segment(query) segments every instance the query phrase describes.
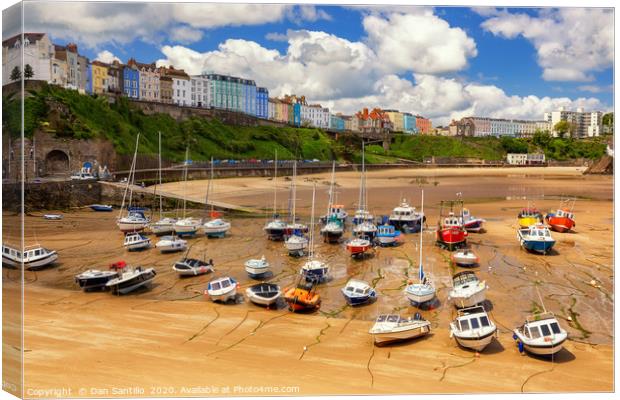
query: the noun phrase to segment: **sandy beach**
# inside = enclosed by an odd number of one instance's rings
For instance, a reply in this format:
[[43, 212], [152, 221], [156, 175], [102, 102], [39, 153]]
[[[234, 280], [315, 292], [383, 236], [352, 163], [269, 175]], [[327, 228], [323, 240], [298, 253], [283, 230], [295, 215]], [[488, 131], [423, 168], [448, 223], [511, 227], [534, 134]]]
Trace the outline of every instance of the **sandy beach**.
[[[271, 281], [287, 288], [294, 283], [304, 259], [289, 258], [282, 242], [267, 241], [262, 230], [265, 217], [233, 217], [230, 235], [223, 239], [189, 238], [191, 256], [213, 258], [217, 270], [211, 275], [180, 279], [170, 268], [181, 254], [162, 255], [154, 249], [132, 254], [122, 249], [122, 236], [115, 226], [116, 213], [96, 213], [86, 209], [64, 213], [63, 221], [45, 221], [40, 212], [27, 216], [26, 243], [37, 242], [60, 253], [59, 263], [50, 269], [25, 272], [24, 363], [24, 394], [28, 397], [54, 397], [53, 389], [71, 391], [62, 397], [88, 397], [359, 394], [613, 391], [613, 176], [583, 176], [579, 168], [495, 169], [382, 170], [370, 172], [367, 179], [369, 207], [375, 215], [387, 215], [403, 196], [419, 208], [421, 188], [425, 190], [425, 210], [430, 230], [424, 233], [425, 268], [438, 287], [439, 305], [420, 314], [432, 322], [432, 334], [421, 339], [385, 347], [375, 347], [368, 332], [377, 314], [392, 312], [410, 316], [419, 310], [408, 303], [401, 290], [417, 270], [419, 234], [406, 235], [402, 246], [378, 249], [372, 259], [352, 260], [341, 244], [331, 245], [317, 241], [316, 254], [331, 265], [332, 279], [319, 287], [323, 301], [320, 311], [306, 315], [293, 314], [283, 307], [270, 311], [240, 299], [238, 304], [215, 304], [203, 297], [203, 290], [213, 277], [229, 275], [239, 280], [242, 293], [253, 282], [244, 271], [243, 261], [264, 255], [274, 267]], [[449, 265], [449, 253], [433, 244], [440, 199], [453, 199], [460, 192], [472, 214], [486, 219], [486, 233], [470, 234], [469, 243], [481, 260], [475, 272], [489, 284], [490, 316], [499, 328], [498, 338], [480, 354], [461, 348], [449, 336], [449, 322], [455, 317], [455, 308], [447, 299], [453, 273], [462, 269]], [[553, 233], [557, 243], [552, 253], [542, 257], [521, 250], [516, 238], [517, 212], [529, 202], [546, 212], [558, 206], [561, 195], [578, 197], [574, 207], [577, 223], [574, 233]], [[82, 293], [73, 281], [74, 275], [88, 268], [103, 268], [115, 260], [156, 268], [157, 275], [152, 289], [120, 297], [105, 293]], [[519, 354], [511, 332], [534, 307], [541, 306], [535, 287], [539, 288], [545, 307], [555, 313], [569, 337], [564, 349], [551, 359]], [[273, 205], [273, 181], [268, 178], [235, 178], [215, 181], [214, 199], [267, 211]], [[304, 221], [308, 220], [312, 185], [317, 184], [317, 215], [325, 213], [329, 174], [298, 176], [298, 210]], [[372, 282], [380, 295], [374, 304], [356, 308], [347, 306], [339, 289], [352, 277]], [[359, 173], [349, 172], [337, 175], [338, 199], [352, 213], [358, 197]], [[19, 296], [18, 271], [3, 268], [5, 315], [19, 317], [13, 300]], [[204, 200], [206, 181], [164, 184], [162, 190]], [[15, 362], [20, 348], [4, 344], [5, 378], [18, 374]], [[3, 215], [5, 243], [16, 237], [17, 215]], [[289, 182], [282, 178], [278, 185], [278, 209], [286, 210]], [[18, 325], [4, 325], [3, 334], [18, 342]], [[192, 215], [204, 217], [204, 210], [191, 210]]]

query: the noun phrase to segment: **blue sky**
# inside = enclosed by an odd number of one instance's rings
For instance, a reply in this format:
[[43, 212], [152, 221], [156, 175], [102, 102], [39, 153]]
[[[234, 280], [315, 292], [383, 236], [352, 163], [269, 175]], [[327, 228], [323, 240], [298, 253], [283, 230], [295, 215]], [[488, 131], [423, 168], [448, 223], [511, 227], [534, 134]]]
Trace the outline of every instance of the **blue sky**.
[[[92, 59], [109, 60], [116, 56], [124, 62], [131, 56], [142, 62], [157, 61], [160, 65], [173, 64], [195, 74], [204, 70], [241, 75], [268, 87], [272, 96], [295, 92], [330, 107], [333, 111], [352, 112], [364, 106], [395, 108], [428, 116], [441, 123], [467, 115], [483, 115], [497, 117], [539, 119], [543, 112], [560, 107], [611, 110], [613, 102], [613, 11], [608, 9], [497, 9], [493, 8], [384, 6], [363, 8], [303, 5], [169, 4], [77, 3], [52, 6], [42, 3], [26, 3], [26, 30], [49, 32], [56, 43], [77, 42], [80, 52]], [[10, 12], [5, 11], [3, 37], [11, 34]]]

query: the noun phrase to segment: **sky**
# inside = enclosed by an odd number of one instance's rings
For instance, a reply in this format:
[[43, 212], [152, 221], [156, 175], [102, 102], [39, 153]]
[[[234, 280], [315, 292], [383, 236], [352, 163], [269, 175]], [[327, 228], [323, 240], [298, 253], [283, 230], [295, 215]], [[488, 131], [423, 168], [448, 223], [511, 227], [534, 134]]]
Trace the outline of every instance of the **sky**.
[[[560, 108], [611, 111], [613, 107], [614, 14], [611, 8], [532, 8], [381, 6], [333, 6], [301, 4], [110, 3], [99, 2], [51, 3], [24, 2], [25, 32], [48, 32], [55, 44], [77, 43], [81, 55], [107, 62], [117, 58], [124, 62], [133, 57], [139, 61], [184, 68], [188, 73], [217, 72], [248, 78], [269, 89], [271, 98], [289, 94], [305, 95], [309, 102], [329, 107], [331, 112], [353, 113], [365, 107], [380, 107], [418, 114], [432, 119], [435, 127], [471, 115], [501, 118], [541, 119], [544, 112]], [[19, 15], [16, 7], [3, 11], [3, 39], [19, 32]]]

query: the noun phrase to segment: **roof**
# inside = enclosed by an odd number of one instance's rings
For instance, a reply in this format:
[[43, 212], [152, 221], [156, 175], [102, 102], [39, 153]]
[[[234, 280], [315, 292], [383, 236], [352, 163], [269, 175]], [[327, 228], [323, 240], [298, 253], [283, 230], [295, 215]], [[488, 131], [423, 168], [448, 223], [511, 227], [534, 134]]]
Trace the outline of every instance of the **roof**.
[[189, 80], [191, 78], [190, 77], [184, 70], [180, 69], [176, 69], [172, 66], [168, 67], [170, 68], [163, 67], [161, 68], [162, 72], [162, 74], [173, 77], [179, 79], [185, 79]]
[[90, 64], [94, 65], [107, 68], [109, 67], [109, 64], [96, 60], [95, 60]]
[[[31, 42], [35, 42], [40, 40], [47, 34], [45, 33], [24, 33], [24, 40], [27, 39]], [[12, 47], [19, 39], [21, 42], [21, 33], [2, 41], [4, 47]]]

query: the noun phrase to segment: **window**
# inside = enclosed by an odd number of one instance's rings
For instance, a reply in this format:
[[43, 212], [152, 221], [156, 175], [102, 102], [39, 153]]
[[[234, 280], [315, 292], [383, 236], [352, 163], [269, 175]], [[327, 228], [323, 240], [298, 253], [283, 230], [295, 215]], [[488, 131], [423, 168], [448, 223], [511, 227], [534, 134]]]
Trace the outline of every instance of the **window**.
[[481, 324], [483, 327], [487, 327], [490, 326], [489, 320], [488, 320], [487, 316], [481, 316], [480, 319]]
[[461, 320], [460, 323], [460, 327], [461, 331], [465, 331], [469, 330], [469, 321], [467, 320]]
[[530, 333], [530, 337], [533, 339], [536, 339], [540, 337], [540, 332], [538, 328], [539, 327], [530, 327], [529, 329]]
[[544, 324], [545, 325], [540, 325], [540, 328], [542, 332], [543, 337], [544, 336], [550, 336], [551, 334], [550, 330], [548, 325]]
[[473, 318], [470, 320], [472, 329], [478, 329], [480, 326], [479, 322], [477, 318]]
[[558, 334], [562, 333], [561, 332], [561, 330], [558, 324], [559, 323], [553, 322], [550, 324], [551, 330], [552, 328], [553, 333]]

